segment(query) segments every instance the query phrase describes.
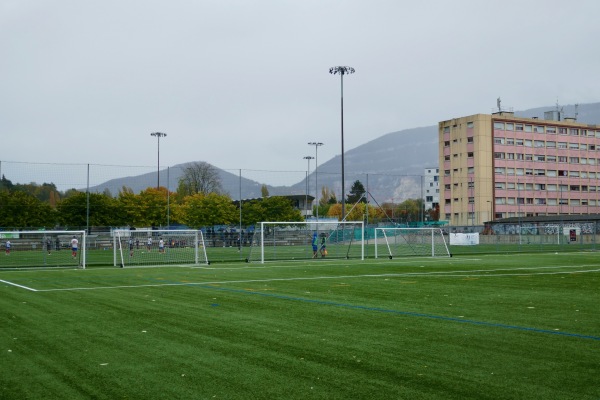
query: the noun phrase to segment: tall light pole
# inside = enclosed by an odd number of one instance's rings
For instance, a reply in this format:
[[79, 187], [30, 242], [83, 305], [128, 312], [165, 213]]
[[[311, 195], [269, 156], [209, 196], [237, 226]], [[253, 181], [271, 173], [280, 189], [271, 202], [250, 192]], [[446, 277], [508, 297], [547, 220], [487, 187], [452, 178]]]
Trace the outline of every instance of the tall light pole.
[[316, 218], [318, 223], [318, 216], [319, 218], [318, 209], [319, 205], [318, 198], [318, 147], [323, 145], [323, 143], [319, 142], [309, 142], [308, 145], [316, 146], [315, 147], [315, 192], [316, 214]]
[[149, 135], [157, 137], [158, 149], [157, 173], [157, 189], [159, 189], [160, 185], [160, 138], [162, 137], [166, 137], [167, 135], [166, 133], [158, 132], [154, 132]]
[[344, 138], [343, 97], [343, 76], [347, 74], [352, 74], [356, 71], [354, 68], [347, 66], [336, 66], [329, 69], [329, 74], [339, 74], [341, 78], [341, 158], [342, 192], [342, 220], [346, 219], [345, 218], [345, 185], [344, 162]]
[[306, 210], [305, 215], [305, 220], [308, 216], [308, 202], [307, 197], [308, 199], [309, 184], [310, 164], [310, 160], [315, 158], [311, 156], [306, 156], [302, 158], [308, 161], [307, 171], [306, 184], [305, 207]]

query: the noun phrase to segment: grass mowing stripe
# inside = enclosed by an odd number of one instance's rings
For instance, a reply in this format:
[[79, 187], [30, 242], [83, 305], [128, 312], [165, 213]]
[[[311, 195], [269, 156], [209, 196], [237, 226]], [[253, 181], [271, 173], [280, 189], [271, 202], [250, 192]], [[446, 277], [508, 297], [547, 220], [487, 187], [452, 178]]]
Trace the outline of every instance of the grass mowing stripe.
[[258, 292], [240, 289], [223, 288], [207, 285], [191, 285], [204, 288], [221, 291], [251, 295], [255, 295], [272, 298], [323, 305], [353, 309], [408, 316], [448, 321], [483, 326], [524, 331], [554, 335], [563, 336], [600, 341], [600, 336], [587, 335], [543, 329], [496, 323], [451, 317], [420, 313], [380, 308], [334, 302], [282, 295]]

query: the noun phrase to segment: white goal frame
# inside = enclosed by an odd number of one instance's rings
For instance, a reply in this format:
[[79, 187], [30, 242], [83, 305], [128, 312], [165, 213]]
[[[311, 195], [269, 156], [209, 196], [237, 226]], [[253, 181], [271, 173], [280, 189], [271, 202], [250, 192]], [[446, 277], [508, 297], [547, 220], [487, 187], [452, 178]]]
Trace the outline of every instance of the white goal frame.
[[[397, 256], [392, 249], [392, 245], [404, 245], [414, 252], [411, 256], [447, 257], [452, 257], [441, 228], [423, 227], [417, 228], [383, 227], [385, 228], [375, 228], [374, 236], [375, 246], [375, 258], [378, 258], [378, 251], [379, 243], [382, 242], [386, 245], [388, 255], [385, 255], [390, 259]], [[427, 248], [424, 247], [425, 243], [410, 243], [405, 236], [395, 234], [391, 236], [396, 242], [399, 238], [401, 243], [390, 243], [390, 236], [385, 232], [406, 232], [415, 234], [421, 232], [426, 234], [429, 239], [427, 243]], [[416, 252], [417, 248], [423, 252]]]
[[[329, 240], [332, 232], [336, 232], [340, 226], [353, 226], [360, 230], [360, 239], [356, 238], [349, 241], [344, 241], [342, 246], [347, 246], [347, 250], [345, 258], [348, 258], [349, 248], [356, 239], [354, 246], [360, 246], [360, 259], [364, 260], [364, 221], [335, 221], [323, 220], [321, 221], [302, 221], [298, 222], [282, 221], [268, 221], [260, 222], [260, 227], [258, 231], [254, 233], [251, 248], [255, 245], [260, 247], [260, 260], [256, 260], [262, 264], [265, 264], [265, 231], [267, 227], [283, 227], [303, 225], [307, 227], [309, 232], [317, 232], [320, 242], [322, 235], [325, 235], [328, 252], [332, 246]], [[310, 244], [310, 238], [307, 238], [307, 242], [301, 244], [306, 249]], [[292, 243], [280, 244], [282, 246], [295, 245]], [[247, 263], [251, 260], [246, 259]], [[281, 260], [287, 260], [285, 257]], [[315, 257], [307, 257], [310, 259]], [[257, 237], [257, 232], [260, 235]]]
[[[4, 251], [6, 241], [12, 239], [11, 244], [11, 250], [17, 250], [20, 243], [24, 241], [34, 250], [38, 248], [31, 241], [27, 242], [22, 236], [38, 236], [41, 238], [35, 244], [40, 244], [40, 248], [45, 254], [57, 249], [47, 249], [44, 239], [48, 236], [52, 236], [51, 244], [55, 244], [55, 240], [60, 236], [64, 236], [63, 241], [59, 242], [63, 245], [66, 244], [69, 246], [61, 250], [67, 253], [71, 251], [70, 239], [74, 236], [80, 237], [78, 244], [78, 259], [76, 266], [83, 269], [86, 268], [87, 253], [86, 236], [86, 230], [40, 230], [30, 231], [4, 231], [0, 232], [0, 242]], [[71, 267], [70, 263], [60, 267]], [[17, 264], [14, 268], [20, 268]]]
[[[199, 265], [201, 262], [209, 265], [203, 234], [201, 230], [195, 230], [187, 229], [183, 230], [169, 229], [138, 229], [134, 230], [126, 229], [116, 229], [111, 232], [113, 239], [113, 262], [114, 266], [123, 268], [133, 265], [154, 266], [167, 265], [171, 266], [178, 265]], [[129, 261], [130, 248], [129, 239], [135, 237], [142, 249], [147, 248], [147, 239], [152, 238], [153, 246], [156, 254], [163, 254], [158, 252], [158, 247], [159, 239], [164, 237], [167, 241], [164, 241], [164, 250], [165, 254], [173, 247], [168, 240], [178, 236], [188, 236], [188, 241], [192, 240], [194, 252], [193, 253], [193, 259], [182, 259], [180, 263], [179, 260], [168, 258], [166, 262], [162, 262], [161, 258], [146, 256], [147, 261], [133, 263]], [[186, 245], [190, 244], [186, 240]]]

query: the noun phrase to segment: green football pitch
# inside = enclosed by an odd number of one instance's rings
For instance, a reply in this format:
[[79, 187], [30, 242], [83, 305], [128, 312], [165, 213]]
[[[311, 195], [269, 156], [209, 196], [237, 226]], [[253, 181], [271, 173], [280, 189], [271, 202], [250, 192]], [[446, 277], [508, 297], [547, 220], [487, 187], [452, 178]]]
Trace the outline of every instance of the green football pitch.
[[552, 253], [501, 255], [462, 255], [449, 258], [401, 258], [372, 260], [322, 260], [255, 264], [243, 262], [177, 267], [23, 269], [0, 271], [0, 377], [0, 398], [9, 399], [391, 399], [600, 399], [600, 254], [593, 252]]

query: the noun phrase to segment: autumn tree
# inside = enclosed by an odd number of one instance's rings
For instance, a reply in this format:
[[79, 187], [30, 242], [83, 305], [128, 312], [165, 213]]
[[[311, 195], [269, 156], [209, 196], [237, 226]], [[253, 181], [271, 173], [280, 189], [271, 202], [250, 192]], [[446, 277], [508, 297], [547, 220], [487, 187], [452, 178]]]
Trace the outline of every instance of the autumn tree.
[[253, 225], [259, 222], [268, 221], [282, 221], [299, 222], [304, 220], [300, 211], [300, 210], [294, 208], [291, 200], [282, 196], [272, 196], [267, 198], [263, 199], [244, 202], [242, 206], [242, 223], [245, 225]]
[[264, 183], [261, 187], [261, 194], [262, 198], [270, 197], [269, 196], [269, 192], [268, 188]]
[[204, 194], [198, 193], [194, 195], [188, 196], [183, 200], [183, 203], [175, 208], [177, 219], [181, 222], [192, 228], [199, 228], [204, 226], [227, 225], [237, 221], [238, 213], [229, 196], [215, 193]]
[[89, 226], [111, 226], [118, 225], [120, 221], [117, 220], [118, 212], [118, 204], [116, 200], [106, 196], [104, 194], [79, 192], [65, 199], [61, 200], [57, 205], [57, 211], [59, 215], [59, 220], [62, 225], [82, 227], [87, 226], [88, 220], [88, 203], [89, 205]]
[[49, 204], [41, 201], [32, 195], [21, 191], [10, 192], [7, 190], [0, 190], [0, 226], [5, 227], [16, 227], [21, 228], [30, 227], [35, 228], [51, 226], [52, 228], [56, 223], [56, 213]]

